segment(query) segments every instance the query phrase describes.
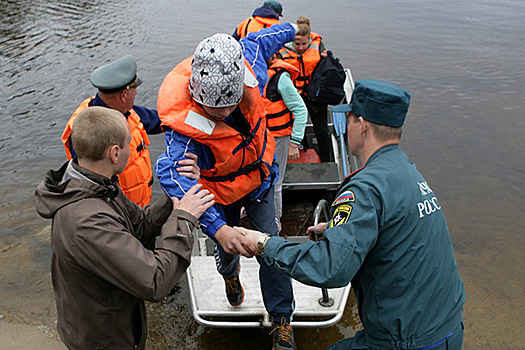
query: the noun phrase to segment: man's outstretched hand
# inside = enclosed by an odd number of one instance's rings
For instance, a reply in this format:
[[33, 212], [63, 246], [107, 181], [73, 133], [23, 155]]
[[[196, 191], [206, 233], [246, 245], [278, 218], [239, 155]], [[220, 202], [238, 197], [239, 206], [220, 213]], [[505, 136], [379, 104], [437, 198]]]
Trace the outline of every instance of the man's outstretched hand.
[[249, 239], [244, 233], [236, 229], [226, 225], [223, 225], [215, 234], [215, 238], [226, 252], [230, 254], [241, 254], [247, 257], [253, 257], [257, 251], [257, 242]]
[[183, 210], [193, 215], [198, 219], [203, 213], [215, 203], [214, 194], [210, 194], [209, 190], [204, 190], [198, 191], [202, 186], [202, 184], [197, 184], [191, 187], [191, 188], [180, 200], [175, 197], [172, 197], [174, 209], [178, 209]]

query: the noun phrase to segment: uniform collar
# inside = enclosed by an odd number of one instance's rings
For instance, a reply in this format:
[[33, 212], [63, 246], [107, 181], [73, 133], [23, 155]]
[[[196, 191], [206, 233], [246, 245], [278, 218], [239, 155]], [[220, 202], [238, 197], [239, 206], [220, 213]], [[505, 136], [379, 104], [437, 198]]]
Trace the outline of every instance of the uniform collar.
[[[112, 109], [99, 97], [98, 93], [97, 93], [91, 104], [94, 106], [97, 106], [109, 108]], [[126, 120], [131, 113], [128, 110], [124, 115], [126, 118]]]
[[397, 150], [400, 148], [399, 144], [391, 144], [382, 147], [377, 150], [371, 155], [367, 161], [366, 165], [368, 165], [375, 159], [380, 156], [380, 155], [393, 150]]

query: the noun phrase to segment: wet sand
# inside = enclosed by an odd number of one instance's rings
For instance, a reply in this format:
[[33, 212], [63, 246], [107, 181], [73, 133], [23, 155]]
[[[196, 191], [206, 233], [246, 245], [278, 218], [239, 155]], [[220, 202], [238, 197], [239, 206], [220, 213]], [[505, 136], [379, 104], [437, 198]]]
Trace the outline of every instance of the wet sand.
[[56, 339], [53, 334], [49, 334], [47, 329], [38, 326], [7, 322], [1, 322], [0, 337], [0, 349], [5, 350], [32, 349], [47, 350], [62, 350], [67, 349], [62, 342]]

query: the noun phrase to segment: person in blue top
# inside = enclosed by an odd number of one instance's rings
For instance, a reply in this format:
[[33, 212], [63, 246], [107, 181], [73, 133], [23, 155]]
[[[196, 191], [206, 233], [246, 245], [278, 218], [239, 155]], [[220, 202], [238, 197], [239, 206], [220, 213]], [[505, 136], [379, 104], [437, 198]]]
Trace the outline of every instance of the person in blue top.
[[356, 296], [359, 313], [364, 329], [357, 332], [354, 337], [335, 343], [329, 349], [461, 349], [463, 340], [463, 306], [465, 302], [465, 291], [454, 256], [450, 235], [441, 205], [431, 187], [399, 146], [403, 125], [410, 101], [410, 94], [398, 86], [378, 80], [357, 80], [350, 104], [333, 107], [333, 112], [347, 112], [348, 140], [351, 151], [360, 159], [364, 167], [350, 175], [341, 185], [331, 208], [332, 217], [329, 223], [322, 223], [308, 229], [309, 234], [324, 234], [320, 242], [294, 243], [254, 231], [240, 228], [252, 242], [258, 244], [258, 253], [268, 264], [277, 268], [303, 283], [324, 287], [341, 287], [351, 282]]
[[[155, 169], [163, 190], [171, 196], [180, 198], [198, 181], [174, 172], [181, 160], [187, 160], [188, 153], [197, 155], [201, 183], [217, 197], [216, 204], [202, 215], [200, 221], [203, 232], [217, 243], [217, 267], [225, 282], [227, 300], [233, 306], [240, 306], [244, 299], [244, 291], [239, 280], [239, 252], [249, 256], [255, 247], [233, 226], [240, 224], [240, 207], [244, 206], [252, 227], [276, 236], [277, 226], [275, 219], [274, 185], [278, 175], [278, 166], [274, 157], [275, 141], [266, 127], [266, 114], [262, 94], [268, 75], [266, 62], [287, 42], [295, 38], [296, 25], [282, 23], [249, 35], [238, 42], [229, 35], [220, 33], [204, 39], [198, 45], [193, 56], [181, 62], [165, 77], [158, 94], [158, 110], [166, 136], [166, 150], [157, 160]], [[275, 322], [274, 339], [274, 349], [296, 349], [290, 324], [294, 307], [294, 301], [291, 279], [259, 258], [260, 270], [259, 275], [263, 298], [266, 309]]]
[[236, 40], [240, 40], [252, 32], [256, 32], [263, 28], [267, 28], [275, 24], [280, 24], [279, 17], [282, 17], [283, 8], [279, 2], [274, 0], [266, 0], [262, 6], [254, 10], [251, 17], [245, 19], [236, 27], [232, 35]]

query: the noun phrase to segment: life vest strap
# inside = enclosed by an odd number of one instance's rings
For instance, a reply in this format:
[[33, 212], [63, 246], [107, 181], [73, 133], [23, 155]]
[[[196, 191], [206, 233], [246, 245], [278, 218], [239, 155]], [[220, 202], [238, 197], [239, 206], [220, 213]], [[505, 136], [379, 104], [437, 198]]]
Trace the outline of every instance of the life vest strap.
[[280, 126], [270, 127], [267, 128], [271, 131], [277, 131], [285, 129], [293, 125], [293, 121], [290, 121], [285, 124]]
[[[236, 171], [224, 176], [206, 176], [201, 173], [201, 177], [206, 180], [212, 182], [218, 182], [233, 181], [237, 177], [242, 175], [246, 175], [250, 173], [255, 170], [259, 170], [261, 175], [261, 182], [265, 177], [264, 171], [262, 169], [262, 165], [266, 164], [263, 160], [266, 148], [267, 142], [267, 131], [265, 130], [264, 144], [263, 145], [262, 151], [257, 160], [250, 164], [246, 166], [241, 168]], [[258, 128], [261, 118], [258, 123], [256, 128]]]
[[249, 136], [244, 139], [233, 151], [234, 156], [238, 151], [244, 147], [247, 147], [252, 141], [255, 136], [258, 129], [262, 120], [260, 117], [256, 125], [252, 131], [250, 132]]
[[250, 23], [253, 19], [253, 17], [251, 17], [247, 22], [244, 29], [244, 37], [248, 35], [246, 34], [250, 33], [248, 32], [248, 28]]
[[141, 143], [138, 145], [136, 149], [138, 153], [139, 153], [145, 149], [146, 149], [146, 147], [144, 139], [142, 139]]
[[282, 111], [277, 113], [269, 114], [268, 113], [266, 117], [269, 119], [274, 119], [285, 115], [290, 113], [289, 109], [287, 108]]
[[233, 181], [235, 178], [239, 176], [248, 174], [253, 171], [261, 168], [262, 164], [263, 163], [261, 159], [257, 159], [256, 161], [246, 166], [241, 168], [238, 170], [227, 175], [221, 176], [206, 176], [202, 174], [201, 175], [202, 178], [208, 181], [213, 182], [220, 182]]

